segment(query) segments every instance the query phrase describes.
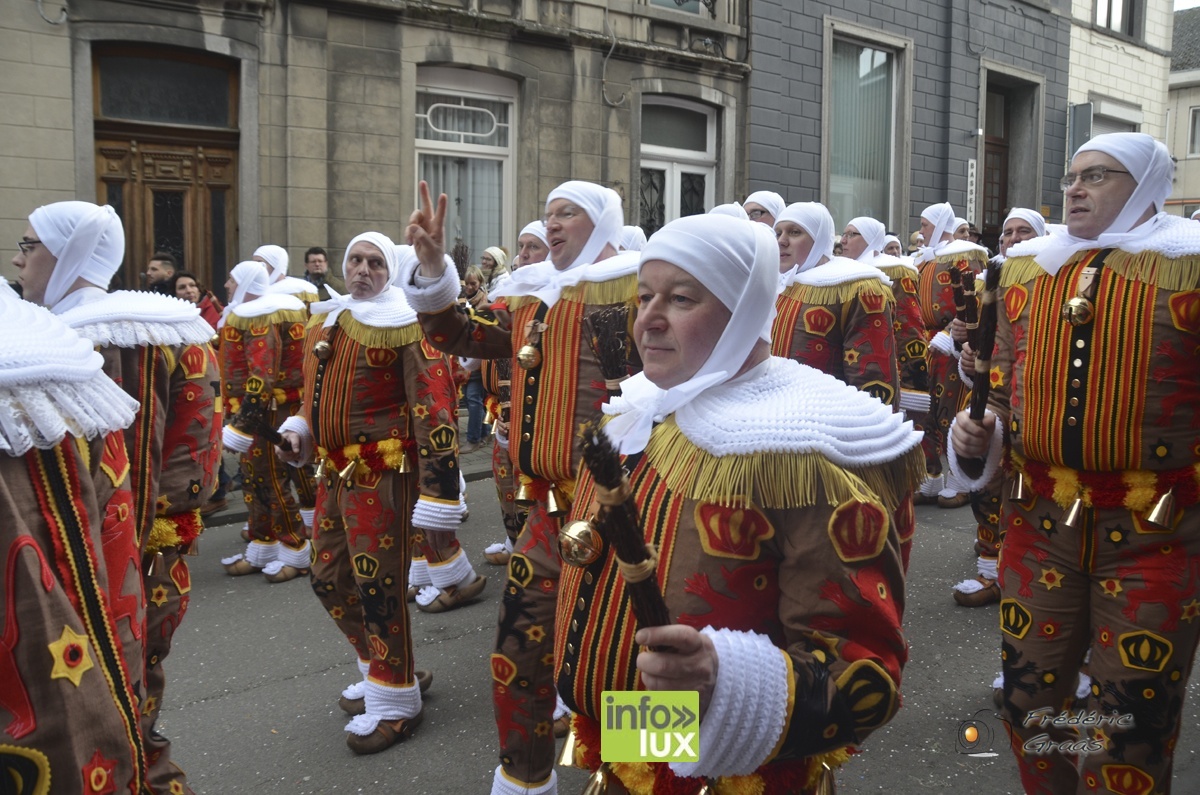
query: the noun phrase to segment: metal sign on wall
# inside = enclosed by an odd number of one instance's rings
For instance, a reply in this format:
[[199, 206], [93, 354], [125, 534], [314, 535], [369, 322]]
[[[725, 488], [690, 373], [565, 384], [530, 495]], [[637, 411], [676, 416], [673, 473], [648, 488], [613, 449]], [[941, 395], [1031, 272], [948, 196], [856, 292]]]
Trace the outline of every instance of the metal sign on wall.
[[973, 158], [967, 161], [966, 217], [971, 223], [976, 223], [977, 168], [977, 160]]

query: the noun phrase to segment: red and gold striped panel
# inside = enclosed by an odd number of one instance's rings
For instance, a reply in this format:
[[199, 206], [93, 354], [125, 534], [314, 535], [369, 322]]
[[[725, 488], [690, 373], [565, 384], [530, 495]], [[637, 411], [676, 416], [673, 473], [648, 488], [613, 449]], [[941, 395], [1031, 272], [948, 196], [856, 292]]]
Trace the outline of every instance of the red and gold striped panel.
[[772, 326], [771, 335], [771, 355], [787, 358], [791, 356], [791, 348], [793, 335], [803, 304], [796, 299], [797, 291], [797, 285], [792, 285], [777, 297], [776, 306], [777, 314]]
[[[585, 714], [595, 717], [602, 715], [602, 691], [639, 689], [636, 664], [637, 646], [632, 639], [637, 629], [625, 592], [625, 583], [618, 573], [614, 555], [609, 554], [601, 570], [564, 565], [560, 581], [555, 648], [556, 667], [563, 659], [568, 634], [576, 634], [576, 654], [569, 655], [572, 660], [572, 678], [560, 676], [560, 684], [570, 681], [572, 701]], [[684, 499], [672, 493], [643, 457], [631, 477], [635, 503], [640, 506], [640, 517], [646, 541], [655, 545], [659, 555], [657, 578], [664, 593], [669, 586], [668, 576]], [[585, 472], [576, 498], [579, 505], [593, 505], [596, 490], [589, 474]], [[585, 584], [585, 574], [590, 572], [594, 581], [594, 590], [583, 611], [578, 610], [581, 589], [590, 592], [593, 586]], [[579, 621], [579, 631], [573, 632], [571, 621], [587, 615], [588, 621]]]

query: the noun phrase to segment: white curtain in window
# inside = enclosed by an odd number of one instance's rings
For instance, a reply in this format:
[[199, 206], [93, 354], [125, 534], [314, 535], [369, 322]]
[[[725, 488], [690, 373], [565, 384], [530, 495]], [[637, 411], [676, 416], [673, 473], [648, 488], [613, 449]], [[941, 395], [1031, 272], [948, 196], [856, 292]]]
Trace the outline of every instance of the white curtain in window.
[[477, 262], [485, 248], [502, 244], [502, 209], [503, 165], [501, 160], [448, 155], [422, 154], [419, 158], [419, 179], [428, 181], [433, 197], [445, 192], [448, 199], [446, 226], [446, 245], [448, 250], [461, 240], [468, 245], [472, 262]]
[[833, 48], [830, 147], [831, 154], [829, 208], [837, 224], [843, 224], [851, 218], [862, 215], [878, 219], [886, 224], [890, 221], [891, 189], [893, 165], [895, 102], [894, 53], [853, 42], [835, 39]]

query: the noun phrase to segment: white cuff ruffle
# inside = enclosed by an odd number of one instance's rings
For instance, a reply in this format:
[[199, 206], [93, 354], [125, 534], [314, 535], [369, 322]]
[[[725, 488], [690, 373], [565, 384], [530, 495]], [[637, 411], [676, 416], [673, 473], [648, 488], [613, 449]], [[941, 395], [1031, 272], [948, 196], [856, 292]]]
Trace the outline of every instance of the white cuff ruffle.
[[497, 766], [490, 795], [557, 795], [557, 777], [556, 772], [552, 770], [548, 779], [540, 785], [530, 785], [518, 782], [504, 774], [502, 766]]
[[427, 563], [428, 576], [432, 585], [440, 589], [444, 589], [470, 583], [474, 581], [476, 574], [465, 552], [460, 548], [450, 560], [439, 563]]
[[957, 356], [951, 335], [946, 331], [941, 331], [933, 336], [929, 343], [929, 348], [941, 354], [955, 356]]
[[[946, 449], [950, 470], [957, 478], [960, 484], [969, 492], [977, 492], [983, 490], [999, 470], [1003, 453], [1003, 436], [1004, 430], [1001, 422], [997, 416], [992, 438], [987, 451], [982, 475], [977, 479], [970, 479], [961, 471], [956, 453], [952, 444], [948, 443]], [[957, 418], [951, 425], [948, 438], [952, 437], [954, 426], [957, 422]], [[987, 410], [987, 414], [993, 413]]]
[[239, 430], [230, 425], [225, 425], [222, 431], [223, 444], [225, 449], [234, 451], [241, 454], [248, 453], [253, 445], [254, 437]]
[[900, 393], [899, 404], [901, 409], [907, 413], [921, 417], [928, 413], [931, 401], [929, 393], [911, 390], [906, 390], [902, 389]]
[[409, 571], [408, 582], [408, 587], [422, 587], [432, 585], [429, 573], [428, 564], [425, 557], [411, 559]]
[[456, 303], [461, 288], [456, 269], [447, 266], [436, 282], [419, 276], [419, 265], [415, 266], [411, 277], [401, 279], [405, 295], [412, 308], [421, 313], [434, 313], [442, 311]]
[[788, 677], [789, 663], [784, 652], [773, 644], [767, 636], [756, 633], [706, 627], [700, 631], [712, 640], [719, 658], [718, 677], [707, 711], [700, 725], [700, 761], [693, 763], [671, 763], [671, 770], [678, 775], [709, 778], [750, 774], [766, 761], [783, 734], [788, 707]]

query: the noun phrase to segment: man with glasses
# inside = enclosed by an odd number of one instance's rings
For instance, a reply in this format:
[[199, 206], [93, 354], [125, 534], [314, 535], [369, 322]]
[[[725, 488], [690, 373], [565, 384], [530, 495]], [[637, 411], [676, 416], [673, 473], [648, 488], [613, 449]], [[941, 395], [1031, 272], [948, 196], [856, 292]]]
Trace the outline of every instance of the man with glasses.
[[[952, 468], [960, 457], [985, 457], [984, 483], [1005, 456], [1025, 496], [1005, 500], [1000, 521], [1005, 531], [1000, 566], [1003, 694], [1024, 787], [1030, 794], [1088, 791], [1169, 792], [1172, 761], [1187, 683], [1200, 634], [1200, 446], [1197, 433], [1200, 422], [1200, 228], [1163, 212], [1175, 168], [1165, 145], [1142, 133], [1098, 135], [1078, 150], [1064, 179], [1066, 229], [1011, 247], [1002, 273], [1003, 309], [999, 314], [989, 410], [981, 423], [960, 412], [952, 430]], [[1071, 700], [1084, 653], [1092, 683], [1084, 708], [1111, 720], [1069, 733], [1052, 721]], [[1068, 755], [1053, 744], [1069, 740], [1080, 753]]]
[[492, 792], [535, 795], [555, 792], [553, 721], [556, 701], [553, 677], [555, 604], [561, 567], [556, 538], [574, 492], [579, 459], [575, 437], [580, 424], [593, 417], [617, 383], [609, 385], [580, 333], [582, 320], [595, 311], [628, 303], [636, 293], [637, 252], [616, 254], [623, 223], [620, 195], [608, 188], [582, 181], [568, 181], [547, 196], [544, 222], [549, 261], [520, 267], [495, 294], [505, 299], [512, 318], [511, 328], [484, 323], [455, 307], [460, 288], [456, 271], [445, 266], [443, 237], [446, 197], [440, 196], [435, 209], [426, 184], [421, 182], [421, 206], [413, 213], [406, 235], [419, 257], [420, 267], [400, 277], [431, 345], [451, 354], [482, 358], [512, 357], [510, 451], [518, 481], [518, 498], [530, 503], [530, 510], [508, 563], [508, 575], [491, 662], [494, 701], [501, 751]]
[[[151, 793], [190, 792], [183, 772], [170, 761], [170, 741], [154, 729], [166, 687], [162, 662], [170, 652], [172, 636], [184, 614], [191, 585], [186, 555], [203, 529], [200, 510], [214, 491], [220, 450], [221, 412], [215, 410], [217, 364], [211, 344], [212, 329], [192, 303], [149, 292], [105, 291], [125, 255], [125, 237], [121, 220], [111, 207], [68, 200], [40, 207], [29, 216], [29, 225], [14, 261], [28, 301], [47, 307], [103, 353], [105, 372], [141, 404], [134, 422], [125, 430], [136, 560], [109, 569], [114, 604], [136, 611], [134, 634], [142, 643], [123, 640], [144, 655], [140, 662], [129, 661], [132, 681], [143, 680], [140, 716], [148, 765], [146, 788]], [[108, 509], [118, 516], [129, 508], [118, 506], [120, 471], [109, 466], [109, 475], [98, 475], [99, 488], [113, 496]], [[126, 624], [126, 615], [117, 615], [119, 629]]]
[[772, 191], [762, 190], [749, 194], [742, 206], [750, 220], [761, 223], [773, 228], [778, 218], [786, 208], [786, 203], [780, 194]]

